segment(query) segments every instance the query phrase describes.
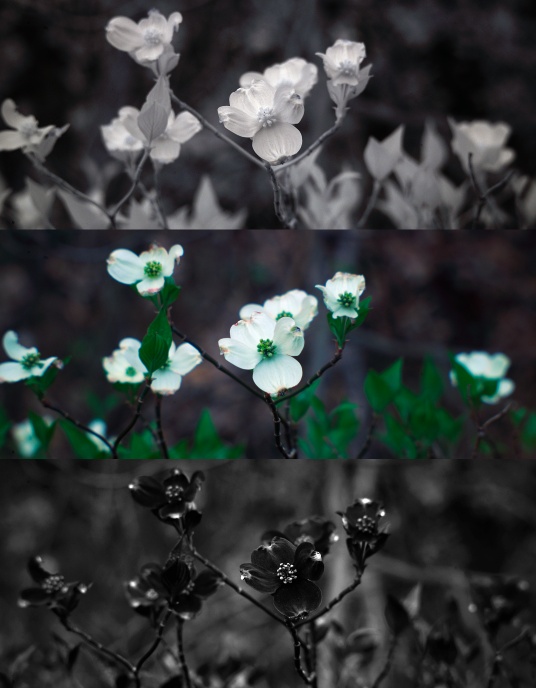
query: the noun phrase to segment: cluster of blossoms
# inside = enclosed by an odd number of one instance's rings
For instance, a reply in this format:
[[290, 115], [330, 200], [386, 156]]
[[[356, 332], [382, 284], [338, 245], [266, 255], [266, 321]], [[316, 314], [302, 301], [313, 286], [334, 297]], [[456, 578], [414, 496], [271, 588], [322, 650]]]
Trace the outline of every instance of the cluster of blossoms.
[[[468, 374], [471, 391], [471, 395], [488, 404], [495, 404], [501, 399], [512, 394], [515, 388], [514, 382], [505, 376], [510, 365], [510, 359], [502, 353], [491, 355], [484, 352], [459, 353], [453, 358]], [[451, 369], [450, 374], [451, 383], [455, 386], [459, 386], [459, 372]]]

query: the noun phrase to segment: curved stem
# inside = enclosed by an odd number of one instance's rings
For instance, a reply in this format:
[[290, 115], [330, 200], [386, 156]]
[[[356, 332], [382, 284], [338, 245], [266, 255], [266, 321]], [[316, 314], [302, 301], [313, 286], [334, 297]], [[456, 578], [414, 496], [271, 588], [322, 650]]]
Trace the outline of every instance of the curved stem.
[[156, 650], [161, 643], [165, 627], [172, 613], [170, 609], [168, 609], [165, 614], [159, 625], [157, 635], [151, 646], [139, 660], [135, 667], [135, 672], [137, 676], [146, 662]]
[[111, 213], [111, 217], [114, 222], [116, 217], [118, 213], [122, 207], [132, 196], [136, 189], [141, 175], [142, 169], [150, 153], [150, 148], [145, 148], [142, 156], [138, 164], [133, 177], [131, 187], [123, 197], [117, 204]]
[[320, 146], [339, 129], [342, 123], [342, 120], [338, 120], [331, 128], [327, 130], [312, 144], [303, 152], [295, 158], [278, 166], [273, 166], [274, 173], [277, 173], [300, 162], [307, 157]]
[[161, 417], [161, 412], [162, 396], [158, 394], [156, 396], [156, 411], [157, 433], [157, 439], [159, 447], [164, 459], [169, 459], [169, 455], [167, 445], [164, 437], [163, 432]]
[[390, 670], [392, 665], [392, 661], [397, 642], [397, 636], [393, 635], [391, 639], [385, 664], [382, 670], [375, 680], [371, 687], [372, 688], [379, 688], [384, 679], [386, 678]]
[[141, 413], [141, 409], [145, 398], [150, 388], [149, 382], [147, 382], [138, 399], [138, 400], [135, 414], [127, 426], [117, 437], [113, 445], [114, 458], [118, 458], [117, 453], [117, 449], [122, 440], [123, 440], [133, 428], [140, 417]]
[[[487, 430], [490, 425], [496, 422], [506, 415], [512, 406], [512, 402], [510, 400], [502, 410], [490, 418], [482, 424], [477, 421], [477, 435], [471, 458], [473, 459], [477, 458], [481, 441], [486, 438]], [[478, 418], [475, 413], [476, 418]]]
[[343, 348], [337, 347], [337, 350], [333, 358], [315, 373], [303, 386], [289, 394], [283, 396], [277, 400], [277, 404], [284, 402], [299, 394], [309, 387], [329, 369], [332, 367], [342, 358]]
[[307, 685], [312, 685], [316, 677], [314, 672], [307, 674], [301, 664], [301, 648], [302, 644], [295, 626], [289, 620], [285, 624], [289, 631], [294, 641], [294, 662], [295, 668], [298, 674]]
[[283, 446], [281, 436], [281, 423], [284, 422], [288, 425], [287, 421], [282, 419], [278, 412], [274, 402], [270, 394], [266, 393], [264, 398], [272, 413], [274, 425], [274, 434], [276, 447], [285, 459], [297, 459], [297, 452], [295, 448], [292, 448], [288, 450]]
[[60, 620], [65, 629], [81, 638], [91, 647], [98, 652], [113, 660], [127, 669], [131, 674], [136, 675], [136, 667], [121, 655], [110, 650], [94, 639], [86, 632], [74, 625], [72, 625], [69, 619], [65, 617], [60, 617]]
[[179, 663], [181, 668], [181, 670], [186, 688], [192, 688], [192, 686], [189, 669], [186, 660], [184, 651], [183, 640], [183, 631], [184, 621], [179, 616], [177, 619], [177, 643]]
[[328, 612], [346, 596], [356, 588], [361, 583], [362, 571], [354, 578], [353, 582], [342, 591], [322, 609], [311, 617], [310, 617], [295, 624], [296, 628], [306, 624], [310, 624]]

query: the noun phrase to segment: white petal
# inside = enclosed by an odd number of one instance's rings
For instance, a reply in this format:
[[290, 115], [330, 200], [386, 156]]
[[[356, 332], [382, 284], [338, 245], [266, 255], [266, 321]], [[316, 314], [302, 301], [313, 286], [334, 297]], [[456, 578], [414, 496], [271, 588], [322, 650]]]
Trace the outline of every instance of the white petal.
[[150, 385], [153, 392], [163, 395], [170, 395], [177, 391], [180, 387], [182, 379], [181, 375], [178, 374], [169, 369], [161, 369], [154, 372], [153, 376], [153, 380]]
[[302, 377], [302, 368], [298, 361], [289, 356], [283, 355], [277, 355], [269, 359], [263, 359], [255, 368], [253, 374], [253, 380], [256, 385], [265, 392], [272, 394], [276, 394], [282, 392], [295, 386], [299, 383]]
[[28, 123], [29, 121], [37, 126], [37, 122], [33, 116], [23, 116], [18, 111], [15, 102], [11, 99], [6, 99], [2, 104], [1, 111], [3, 119], [8, 125], [14, 129], [19, 129]]
[[293, 155], [299, 151], [302, 145], [302, 136], [298, 129], [291, 124], [285, 123], [277, 123], [269, 127], [262, 128], [254, 135], [252, 144], [255, 152], [262, 159], [272, 164], [276, 163], [282, 158]]
[[274, 113], [280, 122], [294, 124], [299, 123], [303, 117], [304, 113], [304, 106], [302, 97], [292, 89], [285, 85], [282, 85], [277, 88], [274, 98]]
[[184, 143], [193, 137], [198, 132], [203, 128], [200, 122], [195, 116], [188, 112], [182, 112], [177, 116], [172, 124], [167, 128], [166, 133], [170, 138], [179, 143]]
[[273, 339], [275, 327], [275, 321], [263, 312], [254, 312], [251, 317], [240, 321], [231, 327], [230, 334], [231, 338], [235, 339], [256, 350], [257, 345], [261, 339]]
[[136, 287], [138, 291], [142, 296], [155, 294], [161, 291], [164, 286], [165, 281], [163, 276], [159, 276], [155, 278], [145, 277], [144, 279], [137, 283]]
[[26, 139], [17, 131], [2, 131], [0, 134], [0, 151], [6, 151], [15, 150], [24, 146], [28, 143]]
[[252, 138], [262, 125], [258, 120], [236, 108], [228, 106], [223, 106], [218, 108], [219, 121], [230, 131], [241, 137]]
[[23, 357], [30, 353], [36, 354], [39, 351], [34, 347], [29, 349], [19, 344], [18, 339], [18, 335], [13, 331], [7, 331], [3, 338], [3, 346], [6, 353], [12, 360], [19, 361], [23, 359]]
[[189, 343], [184, 343], [178, 347], [172, 356], [168, 367], [174, 372], [182, 376], [187, 374], [202, 362], [202, 357], [198, 350]]
[[489, 357], [488, 371], [487, 375], [492, 378], [500, 378], [504, 376], [510, 366], [510, 359], [506, 355], [498, 353]]
[[341, 304], [336, 303], [332, 311], [333, 318], [344, 317], [356, 318], [358, 314], [358, 310], [355, 308], [342, 306]]
[[180, 156], [181, 144], [170, 139], [166, 136], [162, 136], [153, 141], [150, 156], [152, 160], [161, 164], [169, 164], [175, 161]]
[[255, 349], [235, 339], [227, 338], [223, 338], [218, 341], [221, 355], [222, 353], [226, 360], [239, 368], [249, 370], [254, 368], [262, 359], [261, 354]]
[[35, 366], [30, 369], [31, 376], [39, 377], [43, 375], [47, 370], [57, 359], [57, 357], [51, 357], [40, 362], [39, 366]]
[[106, 37], [109, 43], [118, 49], [130, 52], [143, 45], [143, 35], [138, 25], [133, 21], [126, 17], [114, 17], [108, 24], [106, 28]]
[[144, 278], [144, 263], [139, 256], [128, 250], [124, 249], [118, 249], [111, 253], [107, 261], [108, 266], [107, 269], [109, 274], [115, 279], [121, 283], [126, 284], [132, 284]]
[[31, 372], [25, 369], [20, 363], [12, 362], [0, 364], [0, 383], [7, 382], [16, 382], [31, 377]]
[[259, 110], [263, 108], [273, 108], [275, 89], [266, 81], [261, 79], [255, 81], [247, 88], [241, 88], [231, 94], [229, 100], [231, 106], [243, 112], [251, 117], [256, 118]]
[[282, 317], [277, 321], [274, 333], [273, 341], [277, 349], [277, 354], [284, 354], [292, 356], [296, 356], [300, 354], [304, 346], [304, 340], [303, 333], [292, 318], [286, 317]]
[[240, 309], [239, 315], [240, 319], [244, 320], [249, 318], [256, 312], [263, 312], [265, 309], [259, 304], [248, 304]]
[[240, 77], [239, 82], [241, 88], [247, 88], [251, 86], [252, 82], [256, 80], [263, 79], [264, 75], [258, 72], [247, 72]]
[[300, 310], [294, 317], [296, 324], [303, 330], [305, 330], [318, 312], [318, 301], [313, 295], [307, 295], [303, 301]]

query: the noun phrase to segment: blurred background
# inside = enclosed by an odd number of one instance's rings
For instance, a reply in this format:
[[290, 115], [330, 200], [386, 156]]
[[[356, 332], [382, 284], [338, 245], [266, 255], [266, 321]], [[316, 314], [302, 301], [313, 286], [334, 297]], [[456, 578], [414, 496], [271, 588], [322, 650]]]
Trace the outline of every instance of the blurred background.
[[[304, 371], [304, 381], [331, 359], [335, 347], [326, 323], [326, 310], [315, 285], [324, 284], [337, 270], [365, 275], [367, 286], [363, 297], [372, 296], [372, 309], [363, 327], [352, 333], [341, 363], [324, 375], [317, 392], [329, 410], [346, 398], [359, 405], [358, 414], [363, 420], [362, 434], [368, 430], [367, 406], [363, 393], [363, 380], [368, 369], [383, 370], [400, 357], [405, 357], [404, 383], [416, 392], [424, 355], [432, 356], [443, 373], [447, 389], [447, 403], [456, 415], [463, 413], [458, 392], [447, 383], [449, 367], [448, 351], [504, 352], [513, 362], [508, 374], [516, 383], [515, 401], [529, 408], [535, 409], [536, 276], [533, 269], [536, 259], [536, 248], [530, 232], [361, 232], [287, 232], [245, 231], [201, 232], [53, 231], [3, 232], [0, 259], [0, 335], [13, 328], [26, 346], [36, 345], [44, 356], [73, 357], [52, 387], [48, 397], [83, 423], [105, 414], [110, 436], [122, 429], [133, 413], [106, 380], [100, 359], [111, 354], [125, 336], [141, 339], [154, 315], [153, 305], [106, 274], [106, 259], [113, 250], [125, 247], [139, 254], [154, 240], [167, 248], [178, 242], [184, 246], [184, 256], [175, 271], [175, 280], [184, 288], [172, 311], [176, 327], [217, 359], [219, 338], [227, 337], [243, 304], [260, 302], [298, 287], [319, 298], [319, 314], [305, 333], [305, 348], [299, 359]], [[245, 443], [245, 458], [277, 458], [270, 413], [261, 401], [253, 400], [246, 391], [205, 362], [184, 378], [181, 389], [162, 405], [168, 443], [191, 437], [203, 408], [208, 407], [218, 430], [227, 443]], [[44, 412], [31, 392], [22, 384], [0, 385], [0, 403], [16, 423], [26, 418], [29, 410]], [[492, 426], [496, 436], [512, 440], [510, 422], [506, 418]], [[54, 443], [51, 458], [72, 457], [69, 446]], [[374, 445], [367, 458], [382, 458], [389, 455]], [[228, 366], [244, 380], [251, 383], [251, 372]], [[355, 456], [364, 439], [362, 435], [355, 444]], [[471, 452], [461, 450], [460, 458], [468, 458]], [[485, 408], [490, 415], [502, 407]]]
[[[280, 462], [182, 462], [177, 465], [188, 474], [202, 468], [208, 477], [196, 501], [204, 516], [195, 536], [196, 547], [239, 584], [239, 564], [247, 562], [265, 530], [281, 530], [289, 523], [315, 514], [333, 520], [339, 539], [325, 558], [326, 571], [320, 582], [325, 603], [352, 581], [352, 571], [337, 510], [343, 510], [358, 496], [382, 500], [391, 535], [384, 549], [370, 559], [360, 587], [329, 614], [343, 630], [330, 630], [320, 657], [321, 686], [355, 686], [356, 682], [336, 683], [334, 677], [345, 661], [341, 637], [359, 628], [377, 629], [381, 643], [367, 670], [375, 678], [385, 661], [388, 632], [383, 615], [387, 592], [402, 599], [418, 582], [422, 583], [422, 615], [429, 624], [444, 619], [447, 599], [455, 602], [459, 611], [458, 630], [467, 644], [477, 639], [479, 626], [476, 615], [468, 613], [469, 593], [466, 575], [479, 573], [521, 577], [533, 587], [536, 583], [536, 514], [533, 498], [536, 487], [535, 462], [454, 462], [432, 461], [415, 464], [396, 462]], [[164, 563], [175, 541], [174, 531], [132, 500], [126, 487], [133, 478], [142, 475], [165, 477], [169, 465], [161, 462], [68, 462], [4, 461], [0, 463], [0, 498], [4, 509], [0, 529], [0, 644], [4, 670], [18, 658], [16, 688], [113, 687], [116, 672], [82, 650], [73, 678], [65, 679], [58, 658], [65, 649], [62, 640], [74, 647], [78, 639], [67, 635], [47, 609], [17, 609], [17, 592], [33, 585], [25, 569], [28, 558], [42, 554], [50, 570], [61, 571], [68, 581], [94, 582], [74, 615], [73, 621], [106, 645], [131, 658], [140, 657], [154, 636], [146, 620], [131, 611], [124, 596], [122, 583], [134, 577], [143, 563]], [[294, 672], [287, 633], [225, 586], [209, 599], [202, 613], [185, 627], [186, 654], [192, 668], [231, 664], [239, 669], [252, 664], [262, 670], [257, 681], [239, 684], [245, 686], [292, 688], [301, 685]], [[413, 688], [412, 672], [416, 664], [408, 637], [400, 643], [385, 688]], [[164, 644], [157, 661], [148, 664], [144, 688], [161, 687], [177, 668]], [[528, 654], [524, 647], [505, 652], [505, 671], [519, 677], [518, 686], [534, 685], [527, 676]], [[521, 608], [521, 622], [534, 621], [534, 598], [531, 592]], [[488, 668], [476, 661], [476, 681], [463, 685], [480, 686]], [[498, 646], [518, 633], [519, 628], [499, 633]], [[271, 599], [253, 591], [254, 596], [271, 607]], [[174, 633], [170, 630], [166, 640], [174, 647]]]
[[[243, 72], [260, 71], [298, 55], [319, 66], [319, 82], [306, 102], [306, 114], [300, 126], [306, 146], [331, 125], [333, 117], [321, 61], [314, 53], [324, 52], [338, 37], [365, 43], [374, 76], [363, 95], [353, 102], [342, 131], [326, 144], [318, 161], [331, 179], [344, 165], [363, 173], [362, 152], [370, 134], [381, 140], [401, 124], [406, 124], [405, 149], [417, 157], [425, 119], [435, 120], [442, 135], [450, 140], [447, 115], [461, 121], [481, 119], [506, 122], [514, 129], [510, 143], [517, 153], [517, 166], [523, 174], [535, 173], [536, 141], [534, 134], [535, 91], [534, 87], [536, 15], [531, 0], [459, 0], [453, 2], [446, 0], [293, 0], [159, 0], [157, 7], [165, 16], [178, 9], [184, 17], [175, 44], [182, 58], [170, 81], [175, 93], [217, 125], [217, 106], [226, 105]], [[96, 183], [96, 170], [88, 165], [89, 158], [101, 167], [110, 159], [103, 146], [99, 126], [109, 123], [123, 105], [141, 106], [151, 86], [151, 73], [106, 42], [104, 28], [112, 16], [125, 15], [139, 22], [154, 5], [144, 0], [5, 0], [0, 11], [0, 57], [3, 66], [0, 81], [0, 102], [10, 96], [25, 114], [33, 113], [42, 125], [70, 123], [71, 129], [58, 143], [49, 161], [52, 169], [86, 192]], [[270, 187], [263, 171], [256, 169], [208, 132], [202, 132], [185, 145], [178, 161], [165, 169], [161, 183], [169, 212], [190, 203], [203, 175], [209, 173], [225, 210], [249, 209], [249, 227], [273, 227], [275, 222]], [[0, 155], [0, 170], [9, 186], [16, 191], [22, 190], [28, 165], [19, 152]], [[452, 161], [446, 175], [458, 183], [464, 178], [458, 162]], [[387, 227], [384, 215], [371, 215], [369, 227]], [[250, 151], [250, 142], [233, 137]]]

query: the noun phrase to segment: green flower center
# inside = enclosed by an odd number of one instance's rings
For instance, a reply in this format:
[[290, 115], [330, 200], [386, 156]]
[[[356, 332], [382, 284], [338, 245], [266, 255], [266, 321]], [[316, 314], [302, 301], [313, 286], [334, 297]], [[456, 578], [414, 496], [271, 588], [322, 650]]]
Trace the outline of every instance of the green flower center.
[[283, 584], [288, 584], [293, 582], [297, 577], [297, 571], [295, 567], [291, 564], [287, 563], [281, 563], [277, 569], [276, 574]]
[[276, 347], [271, 339], [261, 339], [257, 347], [257, 351], [265, 358], [270, 358], [274, 356], [276, 352]]
[[281, 311], [276, 317], [276, 321], [284, 317], [288, 317], [293, 318], [293, 314], [287, 311]]
[[339, 303], [344, 307], [348, 308], [355, 307], [356, 301], [356, 297], [349, 292], [344, 292], [338, 296], [337, 302]]
[[151, 278], [155, 278], [161, 275], [163, 269], [162, 264], [158, 261], [149, 261], [144, 268], [144, 273], [147, 277]]
[[135, 377], [137, 373], [136, 369], [132, 366], [129, 366], [125, 371], [125, 375], [129, 377]]
[[30, 370], [35, 367], [41, 367], [44, 365], [40, 361], [40, 355], [37, 351], [37, 353], [30, 353], [24, 356], [20, 362], [22, 366], [25, 370]]

